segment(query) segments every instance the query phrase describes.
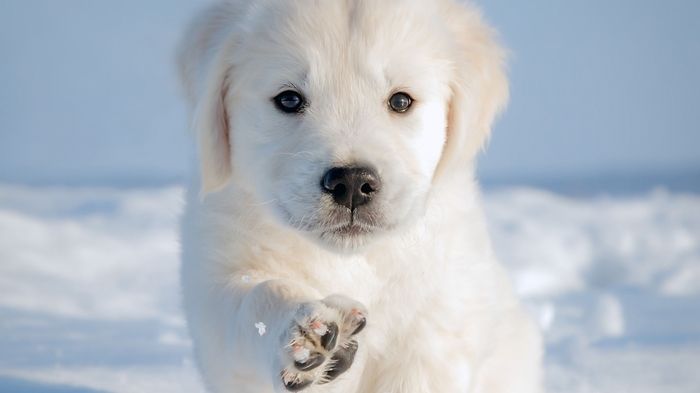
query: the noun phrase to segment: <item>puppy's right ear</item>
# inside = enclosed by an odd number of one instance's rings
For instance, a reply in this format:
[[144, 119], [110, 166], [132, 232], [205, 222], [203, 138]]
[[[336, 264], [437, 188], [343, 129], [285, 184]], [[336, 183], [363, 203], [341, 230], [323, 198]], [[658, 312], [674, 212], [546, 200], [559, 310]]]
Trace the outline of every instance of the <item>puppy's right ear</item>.
[[205, 85], [194, 111], [192, 122], [192, 128], [197, 138], [202, 183], [200, 193], [201, 197], [208, 193], [220, 190], [228, 184], [232, 174], [229, 132], [230, 132], [228, 116], [226, 109], [226, 98], [228, 91], [228, 80], [227, 76], [230, 69], [223, 64], [223, 55], [221, 59], [217, 59], [206, 79]]
[[228, 59], [234, 44], [234, 22], [232, 11], [226, 3], [209, 8], [196, 19], [188, 31], [181, 45], [179, 60], [180, 74], [190, 106], [192, 118], [191, 129], [197, 141], [202, 182], [200, 196], [220, 190], [228, 184], [232, 175], [229, 118], [226, 105], [231, 69]]

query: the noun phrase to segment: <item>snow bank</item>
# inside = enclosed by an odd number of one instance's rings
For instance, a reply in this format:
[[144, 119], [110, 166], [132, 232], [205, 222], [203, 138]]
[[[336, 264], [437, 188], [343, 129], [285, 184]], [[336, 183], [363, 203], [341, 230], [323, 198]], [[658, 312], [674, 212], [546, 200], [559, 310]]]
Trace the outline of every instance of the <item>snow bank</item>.
[[115, 320], [153, 318], [180, 324], [182, 320], [177, 305], [178, 258], [177, 217], [181, 209], [182, 190], [178, 188], [130, 191], [116, 191], [104, 189], [49, 189], [41, 190], [13, 187], [1, 187], [0, 193], [0, 306], [21, 310], [80, 318]]

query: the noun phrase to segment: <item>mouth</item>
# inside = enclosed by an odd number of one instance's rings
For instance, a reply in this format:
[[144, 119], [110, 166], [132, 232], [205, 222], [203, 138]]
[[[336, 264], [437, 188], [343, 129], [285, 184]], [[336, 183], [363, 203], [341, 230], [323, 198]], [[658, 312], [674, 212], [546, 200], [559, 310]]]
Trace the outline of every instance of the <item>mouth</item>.
[[323, 245], [331, 250], [345, 252], [352, 252], [360, 250], [372, 241], [378, 228], [362, 224], [348, 222], [343, 224], [323, 229], [316, 235]]
[[308, 238], [324, 248], [336, 252], [350, 253], [361, 250], [383, 234], [393, 229], [393, 225], [385, 225], [375, 217], [354, 214], [342, 216], [330, 214], [326, 216], [326, 220], [313, 220], [314, 215], [308, 215], [313, 218], [309, 220], [294, 220], [292, 215], [285, 209], [281, 209], [285, 220], [288, 225], [301, 232]]
[[354, 223], [349, 223], [326, 231], [327, 233], [339, 236], [348, 237], [356, 236], [365, 235], [372, 233], [372, 229], [366, 226], [358, 225]]
[[383, 216], [374, 209], [359, 209], [351, 211], [347, 209], [340, 209], [333, 205], [322, 207], [312, 213], [302, 215], [291, 213], [292, 209], [280, 203], [277, 206], [285, 224], [302, 233], [306, 236], [333, 250], [341, 249], [346, 251], [358, 249], [366, 245], [379, 236], [393, 229], [395, 225], [389, 225], [383, 220]]

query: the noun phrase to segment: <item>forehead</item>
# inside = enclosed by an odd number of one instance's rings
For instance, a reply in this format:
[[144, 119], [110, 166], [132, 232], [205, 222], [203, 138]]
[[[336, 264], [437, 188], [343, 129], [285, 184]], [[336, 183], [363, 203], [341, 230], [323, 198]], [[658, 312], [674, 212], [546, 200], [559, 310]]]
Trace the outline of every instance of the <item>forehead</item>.
[[251, 73], [278, 78], [275, 82], [292, 81], [310, 85], [349, 86], [396, 87], [410, 82], [415, 85], [429, 84], [449, 74], [450, 64], [448, 53], [451, 39], [434, 7], [426, 7], [425, 2], [410, 0], [290, 0], [262, 2], [251, 8], [242, 49]]

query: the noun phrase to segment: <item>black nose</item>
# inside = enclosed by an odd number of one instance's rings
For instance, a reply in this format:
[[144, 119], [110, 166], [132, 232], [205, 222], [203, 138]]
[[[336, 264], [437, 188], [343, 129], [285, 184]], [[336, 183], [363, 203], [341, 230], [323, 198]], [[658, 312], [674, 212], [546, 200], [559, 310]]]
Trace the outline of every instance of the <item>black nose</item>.
[[374, 194], [379, 190], [380, 186], [379, 176], [377, 175], [376, 171], [370, 168], [359, 168], [337, 167], [329, 170], [325, 173], [322, 179], [322, 186], [325, 191], [333, 196], [335, 202], [352, 210], [360, 206], [369, 202]]

